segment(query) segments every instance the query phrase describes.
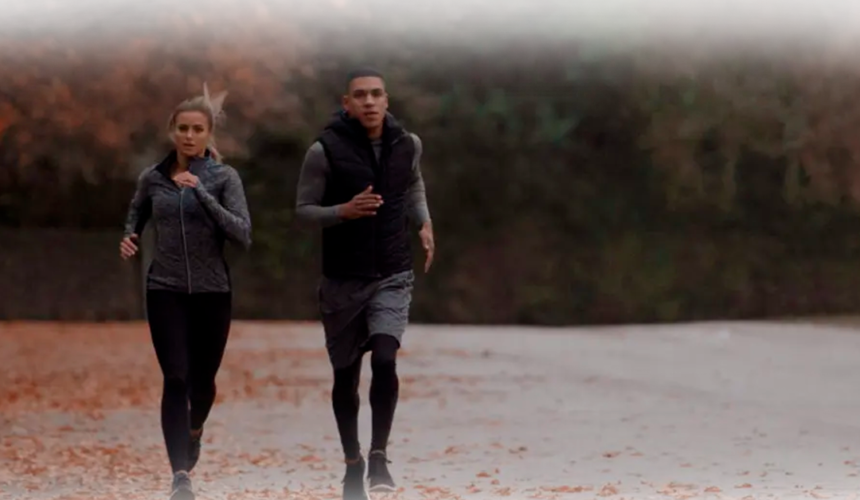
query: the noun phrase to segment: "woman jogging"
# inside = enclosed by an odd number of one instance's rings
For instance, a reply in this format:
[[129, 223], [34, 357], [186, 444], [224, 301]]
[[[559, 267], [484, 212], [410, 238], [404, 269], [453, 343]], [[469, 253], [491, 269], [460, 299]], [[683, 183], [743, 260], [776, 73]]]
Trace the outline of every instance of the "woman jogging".
[[139, 236], [150, 218], [156, 230], [156, 248], [146, 279], [146, 308], [153, 346], [164, 380], [161, 408], [161, 424], [173, 476], [171, 500], [192, 500], [194, 496], [189, 475], [198, 461], [204, 424], [214, 403], [216, 393], [215, 378], [220, 366], [230, 330], [232, 297], [230, 274], [223, 253], [225, 241], [230, 240], [247, 249], [251, 243], [251, 223], [242, 181], [235, 169], [222, 163], [214, 144], [214, 131], [226, 93], [211, 99], [205, 84], [203, 95], [181, 102], [169, 117], [168, 129], [175, 148], [161, 161], [142, 172], [126, 218], [124, 237], [120, 244], [121, 258], [128, 259], [137, 255]]

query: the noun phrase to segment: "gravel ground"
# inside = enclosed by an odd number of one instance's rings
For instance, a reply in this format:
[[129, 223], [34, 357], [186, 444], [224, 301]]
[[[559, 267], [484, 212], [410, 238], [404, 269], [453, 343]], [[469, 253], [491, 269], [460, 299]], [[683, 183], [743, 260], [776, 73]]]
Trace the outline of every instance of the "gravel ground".
[[[411, 326], [401, 358], [401, 399], [390, 448], [391, 467], [401, 491], [377, 497], [389, 499], [473, 499], [507, 497], [519, 499], [731, 499], [856, 498], [860, 488], [860, 362], [860, 336], [852, 326], [794, 321], [785, 323], [715, 323], [667, 326], [559, 329], [443, 327]], [[160, 377], [145, 324], [0, 323], [0, 402], [0, 499], [165, 499], [170, 477], [159, 425]], [[219, 397], [208, 424], [202, 460], [193, 478], [201, 500], [296, 498], [304, 500], [338, 498], [343, 469], [329, 399], [330, 375], [318, 324], [236, 322], [219, 381]], [[366, 365], [362, 390], [362, 443], [369, 444], [369, 409], [366, 396], [371, 369]]]

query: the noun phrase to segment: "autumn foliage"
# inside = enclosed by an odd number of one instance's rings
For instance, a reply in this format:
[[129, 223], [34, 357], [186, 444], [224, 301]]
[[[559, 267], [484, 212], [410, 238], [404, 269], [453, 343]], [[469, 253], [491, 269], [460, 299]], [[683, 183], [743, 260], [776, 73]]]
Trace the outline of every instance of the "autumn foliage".
[[[303, 44], [287, 19], [270, 18], [265, 10], [255, 12], [253, 3], [243, 7], [218, 4], [218, 11], [181, 12], [181, 5], [166, 13], [153, 13], [118, 34], [101, 25], [92, 36], [82, 33], [72, 38], [43, 35], [37, 39], [11, 34], [0, 40], [0, 60], [4, 69], [4, 81], [0, 89], [0, 128], [4, 164], [22, 169], [44, 160], [57, 163], [61, 171], [72, 170], [91, 178], [97, 172], [105, 171], [105, 163], [114, 163], [109, 175], [130, 175], [126, 166], [137, 168], [151, 160], [156, 146], [163, 146], [168, 115], [179, 101], [201, 93], [204, 80], [214, 91], [229, 90], [230, 134], [224, 134], [222, 148], [231, 153], [247, 153], [243, 146], [255, 122], [292, 112], [295, 101], [283, 92], [283, 82], [291, 71], [301, 67], [299, 57]], [[123, 19], [133, 13], [123, 10]]]

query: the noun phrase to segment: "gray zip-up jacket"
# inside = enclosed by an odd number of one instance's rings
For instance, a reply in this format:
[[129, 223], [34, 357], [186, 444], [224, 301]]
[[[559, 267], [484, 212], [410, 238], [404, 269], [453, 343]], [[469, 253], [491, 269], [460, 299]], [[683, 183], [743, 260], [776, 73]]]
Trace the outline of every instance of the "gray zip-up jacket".
[[230, 240], [247, 250], [251, 244], [251, 221], [241, 178], [232, 166], [218, 163], [208, 155], [190, 162], [189, 171], [200, 179], [195, 188], [180, 188], [171, 180], [170, 172], [177, 155], [173, 151], [163, 161], [144, 170], [138, 178], [137, 187], [126, 218], [124, 235], [141, 234], [148, 221], [152, 219], [156, 232], [156, 246], [153, 259], [147, 274], [147, 289], [190, 293], [221, 292], [231, 291], [230, 273], [224, 256], [224, 242]]

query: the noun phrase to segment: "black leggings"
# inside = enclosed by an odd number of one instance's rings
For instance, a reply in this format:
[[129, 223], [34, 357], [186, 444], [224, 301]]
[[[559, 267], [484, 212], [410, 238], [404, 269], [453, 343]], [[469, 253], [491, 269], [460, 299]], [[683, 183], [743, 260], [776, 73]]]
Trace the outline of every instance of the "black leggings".
[[[397, 339], [388, 335], [373, 335], [370, 340], [372, 379], [369, 397], [372, 413], [372, 426], [371, 451], [385, 451], [388, 443], [399, 393], [399, 381], [396, 371], [396, 355], [400, 345]], [[332, 392], [332, 404], [346, 460], [352, 460], [360, 457], [360, 445], [358, 437], [358, 416], [360, 403], [358, 390], [363, 358], [359, 357], [350, 367], [334, 370], [334, 382]]]
[[200, 430], [205, 422], [214, 403], [216, 392], [215, 378], [222, 360], [230, 329], [232, 297], [230, 293], [210, 293], [188, 294], [150, 289], [147, 293], [147, 314], [153, 345], [164, 379], [161, 407], [161, 423], [171, 467], [174, 473], [188, 468], [188, 459], [191, 429]]

